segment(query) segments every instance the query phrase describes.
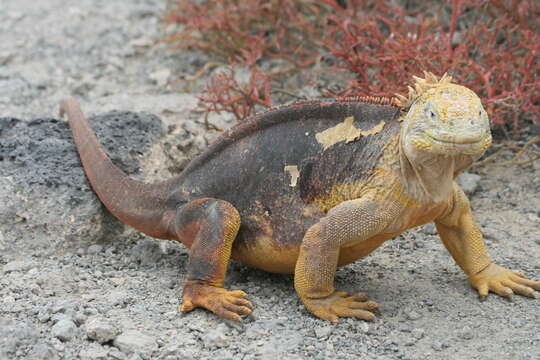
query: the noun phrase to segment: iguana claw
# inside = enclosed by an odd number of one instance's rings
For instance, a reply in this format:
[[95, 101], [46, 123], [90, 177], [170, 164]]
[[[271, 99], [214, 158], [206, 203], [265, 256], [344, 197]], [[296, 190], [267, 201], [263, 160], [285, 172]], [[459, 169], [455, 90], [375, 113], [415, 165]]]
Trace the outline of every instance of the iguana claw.
[[524, 296], [535, 298], [535, 290], [540, 291], [540, 283], [535, 281], [526, 279], [523, 274], [516, 272], [494, 264], [490, 264], [485, 269], [470, 277], [470, 282], [474, 288], [478, 290], [481, 299], [485, 299], [490, 291], [494, 292], [501, 296], [511, 298], [511, 295], [515, 293]]
[[183, 296], [183, 303], [180, 309], [183, 312], [188, 312], [197, 307], [204, 308], [223, 318], [236, 321], [242, 321], [241, 315], [249, 315], [252, 311], [252, 305], [246, 298], [247, 294], [240, 290], [230, 291], [223, 288], [205, 284], [188, 283], [184, 285]]
[[367, 301], [367, 295], [360, 293], [350, 296], [345, 291], [337, 291], [325, 298], [313, 299], [302, 299], [307, 309], [316, 316], [324, 320], [330, 321], [335, 323], [339, 322], [339, 317], [354, 317], [365, 320], [370, 321], [375, 319], [373, 312], [378, 311], [378, 304], [372, 301]]

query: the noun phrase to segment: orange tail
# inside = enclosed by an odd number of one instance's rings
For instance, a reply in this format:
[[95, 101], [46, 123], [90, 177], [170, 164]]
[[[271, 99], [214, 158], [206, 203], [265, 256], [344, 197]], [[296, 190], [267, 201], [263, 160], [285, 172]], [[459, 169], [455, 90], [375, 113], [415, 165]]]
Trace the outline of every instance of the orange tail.
[[61, 101], [60, 106], [60, 116], [66, 114], [72, 131], [74, 140], [88, 180], [101, 201], [112, 214], [123, 222], [150, 236], [165, 239], [172, 239], [176, 236], [169, 232], [169, 222], [173, 218], [175, 210], [177, 204], [170, 198], [175, 186], [175, 179], [153, 184], [148, 184], [132, 179], [115, 165], [104, 151], [76, 101], [72, 97]]

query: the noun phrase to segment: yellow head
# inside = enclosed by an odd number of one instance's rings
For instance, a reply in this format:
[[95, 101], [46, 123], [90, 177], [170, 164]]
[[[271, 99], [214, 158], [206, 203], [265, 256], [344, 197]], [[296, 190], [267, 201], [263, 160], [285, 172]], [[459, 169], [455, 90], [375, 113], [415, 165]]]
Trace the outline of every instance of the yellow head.
[[399, 97], [402, 106], [408, 110], [404, 117], [404, 121], [402, 133], [402, 143], [407, 153], [426, 153], [436, 155], [461, 156], [477, 158], [484, 153], [491, 143], [491, 135], [488, 117], [478, 96], [471, 89], [451, 83], [451, 78], [445, 74], [441, 79], [437, 79], [433, 74], [425, 73], [425, 79], [415, 77], [415, 89], [409, 87], [409, 98]]

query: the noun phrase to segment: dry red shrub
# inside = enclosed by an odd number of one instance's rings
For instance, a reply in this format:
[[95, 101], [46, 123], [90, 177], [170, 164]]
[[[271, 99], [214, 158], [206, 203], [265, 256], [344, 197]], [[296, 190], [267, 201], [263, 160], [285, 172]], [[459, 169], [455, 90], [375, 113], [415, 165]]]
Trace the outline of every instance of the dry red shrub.
[[[178, 46], [202, 50], [231, 65], [229, 71], [221, 72], [211, 79], [201, 98], [201, 107], [206, 110], [231, 111], [239, 120], [249, 116], [258, 105], [270, 106], [272, 91], [278, 80], [313, 66], [323, 54], [332, 54], [338, 60], [334, 66], [351, 72], [355, 75], [338, 91], [338, 95], [378, 95], [391, 96], [395, 93], [404, 93], [412, 75], [421, 75], [424, 69], [437, 74], [450, 73], [456, 82], [470, 87], [480, 95], [489, 111], [493, 125], [509, 125], [517, 135], [524, 124], [540, 123], [540, 2], [533, 0], [378, 1], [372, 0], [225, 0], [219, 1], [181, 0], [172, 8], [168, 21], [182, 24], [182, 30], [168, 39]], [[234, 68], [240, 66], [250, 70], [250, 79], [242, 83], [235, 78]]]

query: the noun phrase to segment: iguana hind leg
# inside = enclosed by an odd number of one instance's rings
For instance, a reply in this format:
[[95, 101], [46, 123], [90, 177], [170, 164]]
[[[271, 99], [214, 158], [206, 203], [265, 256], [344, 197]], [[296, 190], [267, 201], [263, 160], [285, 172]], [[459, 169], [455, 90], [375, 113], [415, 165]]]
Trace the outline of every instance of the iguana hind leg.
[[223, 200], [205, 198], [190, 202], [179, 209], [174, 225], [178, 239], [190, 248], [187, 279], [184, 285], [181, 311], [186, 312], [190, 311], [197, 307], [208, 309], [220, 317], [241, 322], [241, 315], [247, 315], [251, 313], [252, 304], [246, 299], [246, 294], [242, 291], [228, 291], [222, 287], [231, 253], [232, 244], [237, 234], [240, 224], [240, 216], [234, 206]]

